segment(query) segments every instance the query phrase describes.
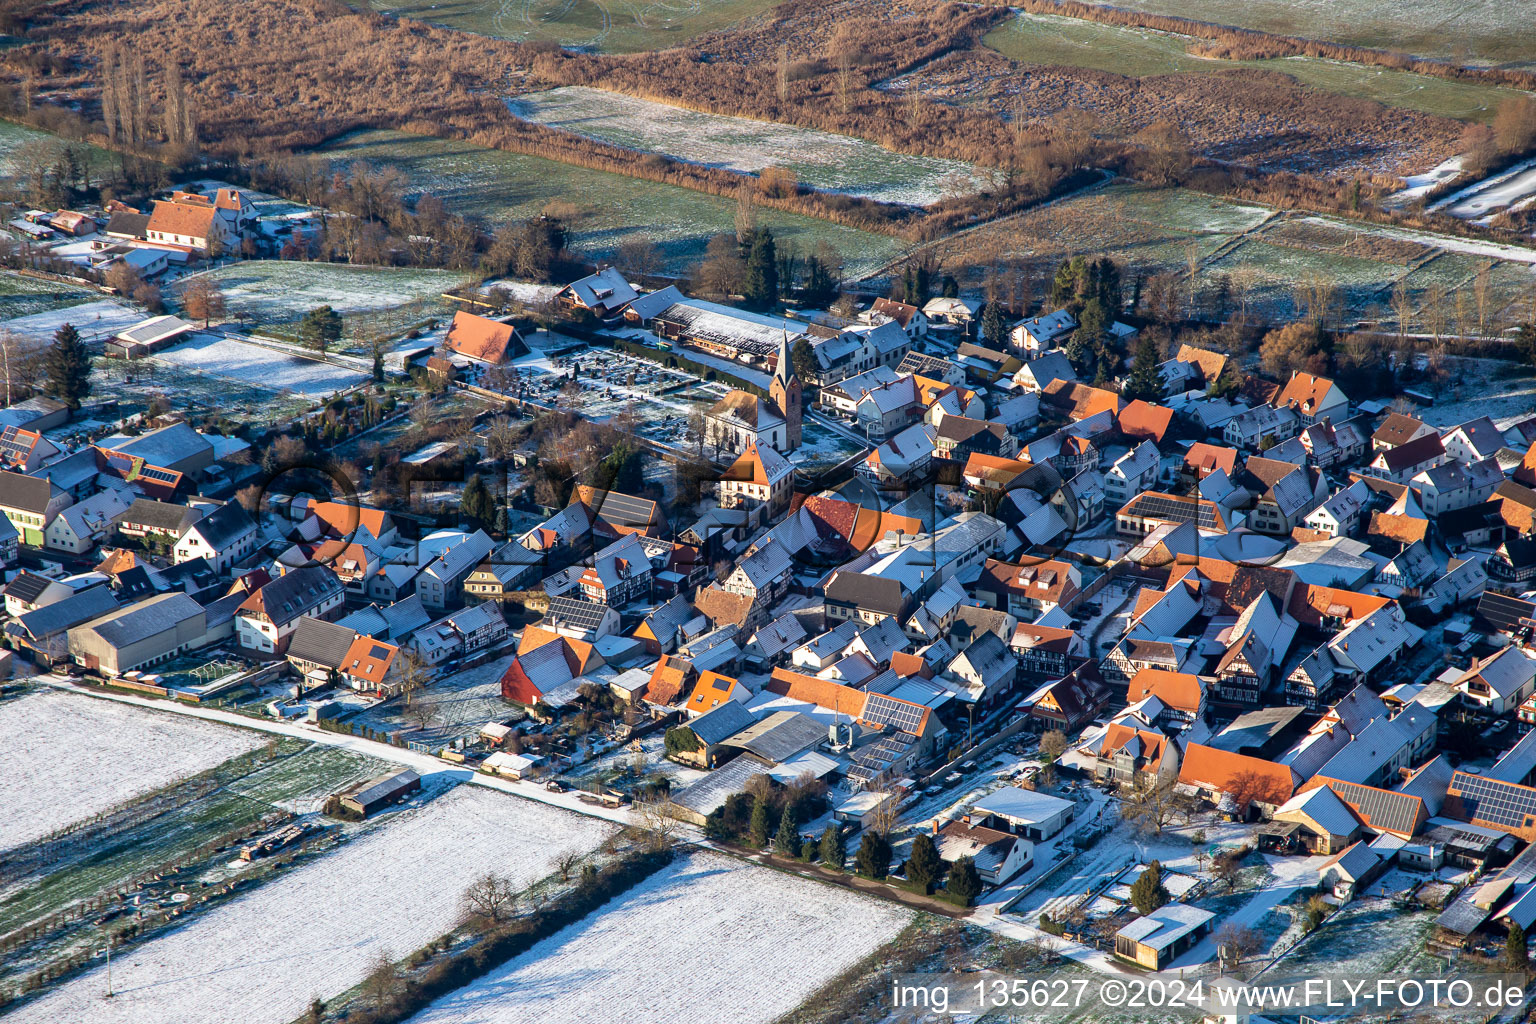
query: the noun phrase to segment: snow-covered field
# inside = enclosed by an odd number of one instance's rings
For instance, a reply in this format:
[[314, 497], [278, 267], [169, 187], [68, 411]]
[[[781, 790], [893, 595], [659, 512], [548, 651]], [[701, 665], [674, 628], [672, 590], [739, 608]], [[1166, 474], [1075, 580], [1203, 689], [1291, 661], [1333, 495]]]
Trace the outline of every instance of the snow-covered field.
[[513, 115], [637, 151], [660, 152], [687, 161], [753, 174], [771, 166], [793, 169], [801, 182], [820, 190], [841, 192], [890, 202], [925, 206], [947, 196], [977, 191], [987, 183], [987, 173], [963, 162], [897, 153], [862, 139], [790, 125], [705, 113], [589, 87], [572, 86], [516, 97], [507, 102]]
[[895, 936], [913, 916], [889, 904], [714, 854], [697, 854], [681, 860], [607, 904], [601, 911], [567, 928], [474, 983], [438, 1001], [412, 1020], [412, 1024], [545, 1024], [575, 1021], [622, 1021], [626, 1024], [673, 1024], [684, 1019], [696, 1024], [764, 1024], [791, 1010], [821, 986]]
[[101, 300], [16, 318], [0, 324], [0, 328], [38, 342], [51, 342], [54, 332], [66, 323], [73, 324], [86, 342], [100, 342], [146, 319], [147, 315], [142, 311], [112, 300]]
[[388, 268], [291, 261], [247, 261], [227, 265], [209, 272], [222, 289], [231, 315], [262, 322], [295, 321], [317, 306], [328, 305], [342, 315], [402, 306], [418, 300], [434, 298], [464, 281], [464, 275], [449, 271], [414, 268]]
[[284, 390], [315, 397], [328, 395], [361, 382], [366, 374], [329, 363], [283, 353], [267, 347], [211, 334], [197, 334], [187, 341], [154, 354], [153, 359], [187, 370], [234, 380], [263, 388]]
[[10, 1012], [14, 1024], [90, 1021], [94, 1024], [229, 1024], [283, 1024], [300, 1016], [315, 993], [327, 999], [359, 983], [380, 951], [399, 958], [455, 925], [461, 892], [478, 875], [494, 870], [526, 882], [549, 873], [557, 856], [566, 850], [593, 850], [613, 829], [607, 823], [483, 789], [462, 786], [420, 807], [409, 809], [323, 857], [113, 959], [114, 999], [105, 1000], [104, 968], [77, 977], [39, 999]]
[[75, 821], [79, 821], [259, 746], [263, 739], [254, 732], [218, 726], [175, 715], [157, 713], [101, 699], [54, 691], [43, 691], [0, 703], [0, 808], [0, 849], [10, 849], [33, 841]]

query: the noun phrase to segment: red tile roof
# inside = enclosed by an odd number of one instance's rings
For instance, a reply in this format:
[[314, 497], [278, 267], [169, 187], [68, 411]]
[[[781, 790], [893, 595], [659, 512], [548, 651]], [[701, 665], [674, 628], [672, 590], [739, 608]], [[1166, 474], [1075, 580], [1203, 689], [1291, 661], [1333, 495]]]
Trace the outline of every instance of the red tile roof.
[[1149, 439], [1155, 442], [1161, 442], [1171, 423], [1173, 414], [1171, 409], [1136, 399], [1129, 403], [1119, 414], [1118, 423], [1121, 432], [1130, 437]]
[[455, 312], [447, 337], [447, 344], [450, 349], [463, 355], [486, 362], [499, 363], [506, 357], [517, 336], [515, 328], [511, 325], [463, 311]]
[[1207, 786], [1230, 796], [1244, 809], [1253, 801], [1277, 805], [1289, 799], [1295, 793], [1296, 777], [1289, 767], [1258, 758], [1221, 750], [1193, 742], [1185, 747], [1178, 780], [1185, 785]]

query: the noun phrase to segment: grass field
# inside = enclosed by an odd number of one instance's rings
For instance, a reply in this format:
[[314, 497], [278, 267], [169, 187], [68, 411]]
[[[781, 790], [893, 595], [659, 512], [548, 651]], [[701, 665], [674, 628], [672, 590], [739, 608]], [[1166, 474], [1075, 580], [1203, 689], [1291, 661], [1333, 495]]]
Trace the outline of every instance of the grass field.
[[38, 166], [54, 164], [66, 147], [73, 148], [89, 170], [114, 158], [109, 152], [87, 143], [64, 139], [51, 133], [12, 121], [0, 120], [0, 178], [16, 177], [24, 171]]
[[1191, 250], [1200, 255], [1199, 288], [1209, 301], [1224, 289], [1233, 307], [1244, 294], [1250, 315], [1278, 323], [1297, 314], [1297, 286], [1321, 279], [1333, 284], [1345, 320], [1389, 318], [1389, 298], [1396, 283], [1403, 279], [1416, 305], [1438, 285], [1448, 293], [1447, 308], [1473, 316], [1472, 282], [1480, 266], [1490, 264], [1489, 313], [1495, 325], [1501, 310], [1510, 318], [1536, 295], [1536, 250], [1408, 230], [1385, 228], [1319, 216], [1282, 217], [1266, 207], [1229, 201], [1183, 189], [1155, 189], [1119, 181], [1105, 189], [1058, 203], [940, 243], [934, 252], [947, 267], [974, 263], [977, 251], [1037, 262], [1051, 270], [1059, 260], [1078, 254], [1103, 252], [1127, 266], [1126, 279], [1168, 272], [1187, 282]]
[[223, 290], [231, 316], [249, 324], [277, 327], [293, 324], [318, 305], [328, 304], [343, 317], [344, 339], [389, 328], [391, 318], [403, 326], [435, 311], [441, 312], [439, 295], [467, 279], [463, 273], [435, 269], [375, 267], [288, 261], [245, 261], [229, 264], [208, 272]]
[[360, 383], [367, 375], [334, 364], [280, 352], [264, 346], [211, 334], [195, 334], [186, 341], [156, 353], [153, 358], [158, 363], [169, 364], [190, 372], [208, 375], [256, 387], [267, 387], [315, 398], [325, 397]]
[[987, 184], [991, 176], [964, 162], [895, 153], [867, 140], [789, 125], [701, 112], [604, 90], [577, 86], [527, 94], [507, 101], [512, 113], [521, 118], [641, 152], [660, 152], [681, 160], [755, 174], [770, 166], [792, 169], [801, 183], [822, 190], [923, 207], [948, 196], [978, 191]]
[[[984, 44], [1013, 59], [1034, 64], [1086, 67], [1129, 76], [1206, 73], [1241, 68], [1275, 71], [1290, 75], [1306, 86], [1449, 117], [1488, 122], [1509, 90], [1356, 64], [1303, 57], [1247, 61], [1231, 61], [1202, 58], [1186, 53], [1190, 38], [1143, 29], [1122, 27], [1066, 17], [1021, 14], [983, 38]], [[1170, 13], [1194, 15], [1182, 10]]]
[[[194, 416], [215, 413], [263, 427], [277, 424], [307, 409], [313, 402], [301, 395], [281, 392], [262, 386], [242, 384], [221, 376], [209, 376], [156, 360], [123, 361], [117, 360], [96, 360], [92, 374], [93, 395], [110, 395], [118, 400], [123, 415], [141, 411], [158, 397], [171, 407]], [[274, 358], [284, 358], [274, 352]]]
[[9, 272], [0, 272], [0, 321], [17, 319], [67, 308], [92, 300], [100, 295], [91, 290], [59, 282], [41, 280]]
[[723, 29], [774, 6], [774, 0], [535, 0], [442, 0], [432, 3], [372, 0], [372, 6], [378, 10], [470, 32], [520, 41], [552, 40], [562, 45], [616, 53], [636, 52], [680, 46], [701, 33]]
[[1475, 62], [1529, 64], [1536, 62], [1536, 24], [1526, 6], [1506, 0], [1415, 0], [1409, 4], [1398, 0], [1114, 0], [1114, 6], [1275, 33]]
[[[578, 212], [570, 223], [572, 249], [587, 259], [611, 259], [622, 242], [638, 237], [656, 245], [668, 270], [680, 272], [699, 260], [711, 235], [732, 230], [736, 201], [635, 178], [457, 142], [391, 131], [356, 132], [318, 152], [344, 164], [360, 159], [398, 167], [409, 176], [411, 194], [430, 193], [442, 199], [452, 211], [493, 223], [539, 215], [550, 202], [570, 203], [575, 196]], [[845, 259], [849, 278], [880, 265], [900, 251], [895, 239], [799, 215], [759, 209], [758, 222], [772, 228], [781, 246], [790, 241], [803, 253], [825, 242]]]
[[115, 835], [87, 855], [0, 899], [0, 933], [53, 913], [76, 900], [95, 896], [233, 831], [253, 825], [274, 810], [313, 812], [326, 795], [381, 773], [388, 765], [364, 755], [326, 746], [309, 746], [298, 740], [280, 741], [276, 759], [252, 769], [225, 766], [218, 774], [229, 777], [224, 789]]

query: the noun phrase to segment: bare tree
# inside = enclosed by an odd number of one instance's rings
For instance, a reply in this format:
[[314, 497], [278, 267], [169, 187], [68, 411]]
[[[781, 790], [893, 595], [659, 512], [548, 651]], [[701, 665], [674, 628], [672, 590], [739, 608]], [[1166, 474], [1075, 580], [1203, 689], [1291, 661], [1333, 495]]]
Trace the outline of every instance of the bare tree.
[[787, 100], [789, 95], [789, 52], [788, 45], [781, 43], [777, 49], [776, 91], [778, 98], [781, 102]]
[[637, 803], [635, 807], [641, 828], [647, 832], [651, 844], [658, 849], [670, 846], [675, 840], [681, 831], [683, 824], [679, 814], [680, 806], [668, 798], [656, 801], [648, 801]]
[[410, 707], [415, 692], [423, 687], [430, 679], [430, 670], [427, 663], [414, 646], [406, 646], [398, 653], [401, 659], [400, 682], [399, 687], [404, 699], [406, 707]]
[[744, 245], [755, 228], [756, 220], [751, 186], [745, 182], [738, 188], [738, 204], [734, 219], [734, 225], [737, 243]]
[[207, 275], [199, 275], [186, 283], [181, 290], [181, 299], [184, 312], [194, 319], [202, 319], [206, 328], [212, 319], [224, 316], [226, 312], [226, 303], [224, 295], [216, 282]]
[[846, 115], [851, 109], [852, 87], [852, 71], [851, 60], [846, 50], [840, 50], [836, 57], [837, 77], [837, 94], [841, 111]]
[[871, 820], [871, 829], [881, 836], [889, 835], [894, 828], [899, 818], [899, 802], [892, 793], [882, 791], [879, 795], [881, 800], [873, 812]]
[[1477, 316], [1477, 332], [1480, 337], [1486, 337], [1488, 328], [1491, 283], [1492, 261], [1484, 261], [1478, 267], [1473, 282], [1473, 292]]
[[461, 902], [466, 915], [494, 925], [515, 914], [519, 888], [508, 876], [488, 871], [474, 880], [464, 891]]
[[556, 858], [555, 865], [562, 882], [568, 881], [580, 865], [583, 859], [583, 854], [577, 850], [569, 850], [562, 853]]
[[1228, 968], [1237, 968], [1243, 960], [1257, 953], [1262, 947], [1262, 937], [1256, 930], [1241, 924], [1229, 921], [1219, 928], [1214, 937], [1221, 964]]
[[362, 983], [362, 994], [369, 1004], [375, 1007], [383, 1007], [392, 999], [399, 980], [398, 970], [388, 951], [382, 950], [377, 953], [368, 973]]
[[1394, 287], [1391, 294], [1391, 307], [1395, 315], [1399, 341], [1401, 344], [1405, 339], [1413, 319], [1414, 309], [1411, 296], [1404, 280], [1399, 280]]
[[1446, 326], [1446, 291], [1442, 283], [1432, 282], [1425, 288], [1421, 312], [1426, 329], [1430, 331], [1437, 343], [1441, 340]]
[[1068, 749], [1067, 739], [1063, 731], [1051, 729], [1042, 733], [1039, 744], [1039, 752], [1042, 758], [1048, 761], [1054, 761], [1060, 758]]
[[1176, 791], [1176, 785], [1173, 779], [1152, 780], [1139, 778], [1132, 790], [1121, 795], [1122, 816], [1140, 831], [1155, 835], [1160, 835], [1183, 809], [1183, 800]]

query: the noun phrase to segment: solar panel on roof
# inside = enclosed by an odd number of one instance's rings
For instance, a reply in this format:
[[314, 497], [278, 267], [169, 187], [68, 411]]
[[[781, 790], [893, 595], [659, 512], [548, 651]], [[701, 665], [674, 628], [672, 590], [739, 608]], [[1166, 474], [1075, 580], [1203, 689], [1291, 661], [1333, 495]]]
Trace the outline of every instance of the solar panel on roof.
[[388, 656], [388, 649], [379, 645], [372, 645], [370, 652], [370, 657], [377, 660], [382, 660]]
[[1459, 792], [1464, 813], [1471, 819], [1486, 822], [1509, 829], [1527, 828], [1536, 817], [1536, 789], [1484, 777], [1457, 773], [1455, 787]]
[[904, 732], [915, 734], [919, 732], [924, 711], [922, 707], [897, 700], [878, 694], [868, 694], [861, 717], [873, 724], [880, 725], [890, 724]]

